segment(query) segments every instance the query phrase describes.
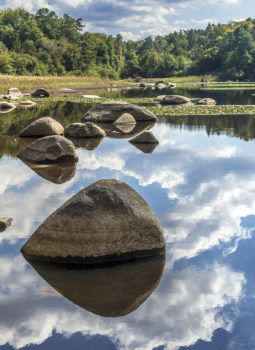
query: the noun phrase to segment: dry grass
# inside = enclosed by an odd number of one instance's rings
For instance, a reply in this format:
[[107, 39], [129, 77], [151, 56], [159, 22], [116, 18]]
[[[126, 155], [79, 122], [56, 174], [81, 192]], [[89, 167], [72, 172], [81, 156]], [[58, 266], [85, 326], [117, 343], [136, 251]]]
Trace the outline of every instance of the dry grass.
[[92, 87], [109, 86], [112, 84], [118, 85], [127, 84], [131, 81], [125, 80], [115, 81], [108, 79], [89, 77], [65, 76], [45, 76], [41, 77], [35, 76], [21, 76], [1, 75], [0, 73], [0, 93], [6, 94], [8, 89], [12, 87], [18, 88], [23, 92], [31, 92], [36, 89], [40, 88], [44, 88], [50, 90], [63, 87], [68, 88], [85, 87]]

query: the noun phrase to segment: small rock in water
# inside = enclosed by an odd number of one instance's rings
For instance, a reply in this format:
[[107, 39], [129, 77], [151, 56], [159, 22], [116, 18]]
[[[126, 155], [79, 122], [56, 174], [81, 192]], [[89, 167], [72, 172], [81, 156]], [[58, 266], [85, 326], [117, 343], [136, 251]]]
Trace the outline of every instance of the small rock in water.
[[22, 248], [22, 253], [30, 259], [53, 262], [84, 264], [115, 262], [156, 255], [165, 250], [165, 241], [159, 221], [143, 198], [134, 190], [126, 184], [115, 180], [106, 179], [98, 181], [76, 194], [46, 219]]
[[0, 113], [6, 113], [10, 112], [16, 108], [17, 107], [13, 104], [8, 102], [0, 102]]
[[33, 97], [40, 97], [47, 98], [51, 95], [49, 93], [46, 89], [40, 88], [42, 89], [39, 89], [35, 91], [30, 95]]
[[123, 113], [119, 118], [115, 120], [113, 124], [115, 125], [120, 124], [136, 124], [136, 121], [130, 113]]
[[11, 98], [12, 99], [16, 99], [21, 98], [23, 97], [23, 93], [17, 88], [11, 88], [8, 90], [8, 94]]
[[2, 232], [6, 230], [8, 226], [9, 227], [10, 226], [13, 220], [13, 218], [9, 217], [2, 217], [4, 218], [0, 218], [0, 232]]
[[62, 125], [58, 122], [52, 118], [48, 117], [43, 117], [33, 122], [24, 129], [19, 136], [22, 137], [38, 137], [54, 135], [61, 135], [64, 133], [64, 129]]
[[151, 131], [148, 131], [146, 130], [144, 131], [138, 135], [137, 135], [128, 141], [131, 143], [148, 144], [158, 144], [159, 142], [155, 137]]
[[71, 124], [64, 129], [64, 134], [69, 137], [76, 138], [87, 138], [96, 137], [101, 138], [106, 136], [106, 135], [105, 131], [95, 124], [90, 122], [85, 122], [87, 123], [75, 123]]
[[72, 162], [77, 162], [78, 158], [75, 149], [75, 147], [71, 141], [62, 136], [55, 135], [53, 136], [47, 136], [39, 139], [28, 145], [26, 149], [21, 152], [18, 156], [23, 161], [31, 163], [44, 164]]
[[190, 99], [183, 96], [177, 95], [166, 95], [160, 103], [164, 105], [172, 105], [185, 104], [191, 101], [190, 100]]
[[214, 99], [210, 98], [204, 98], [200, 100], [196, 103], [199, 105], [216, 105], [216, 101]]

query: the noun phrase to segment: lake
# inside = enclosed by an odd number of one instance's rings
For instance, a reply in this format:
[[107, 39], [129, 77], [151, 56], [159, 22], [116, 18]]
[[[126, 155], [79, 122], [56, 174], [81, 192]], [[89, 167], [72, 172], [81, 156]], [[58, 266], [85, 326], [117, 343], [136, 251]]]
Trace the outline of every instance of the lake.
[[[9, 216], [14, 218], [12, 225], [0, 235], [0, 350], [20, 349], [39, 350], [71, 349], [184, 350], [254, 349], [255, 299], [255, 263], [254, 259], [255, 241], [255, 155], [254, 151], [255, 121], [254, 116], [236, 117], [163, 117], [150, 129], [160, 142], [154, 150], [140, 149], [129, 143], [128, 139], [135, 131], [121, 133], [113, 128], [107, 129], [108, 136], [100, 143], [77, 144], [78, 163], [76, 167], [65, 169], [58, 167], [50, 171], [44, 168], [32, 169], [15, 156], [26, 146], [25, 140], [18, 139], [19, 132], [33, 120], [43, 116], [52, 116], [65, 125], [79, 120], [92, 105], [59, 102], [39, 109], [19, 110], [0, 115], [0, 188], [1, 195], [0, 216]], [[21, 255], [20, 248], [42, 222], [58, 207], [80, 190], [98, 180], [112, 178], [125, 182], [133, 188], [145, 199], [159, 219], [164, 232], [167, 244], [165, 261], [159, 260], [132, 262], [121, 266], [87, 271], [71, 270], [66, 272], [53, 268], [32, 267]], [[250, 92], [228, 92], [218, 94], [218, 99], [228, 104], [238, 94], [235, 104], [254, 103]], [[128, 90], [123, 94], [131, 96], [135, 91]], [[198, 96], [191, 90], [184, 95]], [[148, 284], [140, 283], [145, 278]]]

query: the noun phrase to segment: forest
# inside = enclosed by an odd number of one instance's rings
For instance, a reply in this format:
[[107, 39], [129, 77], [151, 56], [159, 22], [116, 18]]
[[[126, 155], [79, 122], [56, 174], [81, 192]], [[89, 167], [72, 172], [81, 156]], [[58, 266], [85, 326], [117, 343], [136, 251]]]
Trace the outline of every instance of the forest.
[[114, 79], [142, 77], [146, 78], [214, 74], [220, 80], [255, 80], [255, 19], [250, 18], [239, 22], [234, 21], [227, 24], [209, 24], [205, 30], [199, 29], [182, 30], [163, 36], [150, 37], [137, 41], [124, 41], [121, 35], [117, 36], [87, 32], [81, 18], [76, 19], [66, 14], [60, 17], [53, 11], [46, 8], [41, 8], [34, 15], [22, 9], [13, 10], [9, 9], [0, 11], [0, 73], [14, 75], [34, 75], [38, 76], [53, 75], [72, 75], [98, 77]]

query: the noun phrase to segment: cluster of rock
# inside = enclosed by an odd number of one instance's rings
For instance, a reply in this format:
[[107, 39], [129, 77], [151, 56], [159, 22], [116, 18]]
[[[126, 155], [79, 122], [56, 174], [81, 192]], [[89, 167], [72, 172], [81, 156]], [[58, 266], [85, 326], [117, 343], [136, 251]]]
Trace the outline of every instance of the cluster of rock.
[[8, 88], [8, 93], [5, 95], [0, 95], [0, 99], [1, 98], [9, 100], [16, 100], [32, 96], [33, 97], [48, 97], [50, 96], [49, 92], [45, 89], [42, 88], [37, 90], [30, 94], [31, 93], [23, 93], [17, 88], [10, 88], [9, 90]]
[[160, 90], [163, 89], [168, 88], [172, 89], [176, 88], [176, 84], [171, 82], [157, 81], [159, 82], [153, 83], [142, 82], [138, 85], [142, 88], [152, 88]]
[[[189, 98], [179, 95], [160, 95], [156, 97], [155, 101], [160, 103], [162, 105], [187, 105], [187, 104], [191, 105], [193, 101]], [[199, 100], [195, 103], [198, 105], [216, 105], [216, 101], [214, 99], [210, 98], [204, 98], [202, 99], [197, 99]]]

